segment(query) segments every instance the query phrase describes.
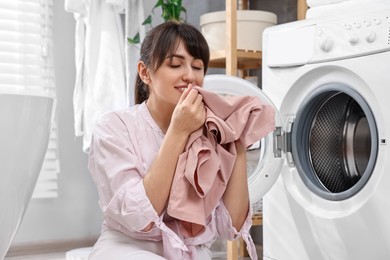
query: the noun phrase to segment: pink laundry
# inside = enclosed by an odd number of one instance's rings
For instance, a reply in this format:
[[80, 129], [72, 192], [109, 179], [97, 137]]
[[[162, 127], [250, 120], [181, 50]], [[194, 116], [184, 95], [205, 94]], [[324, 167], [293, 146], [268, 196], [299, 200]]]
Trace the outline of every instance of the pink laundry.
[[272, 131], [275, 125], [274, 116], [275, 112], [273, 106], [263, 102], [260, 98], [253, 96], [222, 96], [202, 88], [196, 88], [202, 94], [206, 109], [206, 120], [204, 126], [191, 134], [184, 151], [180, 156], [178, 161], [170, 195], [167, 211], [169, 215], [181, 221], [182, 233], [191, 238], [203, 230], [207, 224], [206, 220], [221, 199], [230, 178], [236, 158], [236, 152], [235, 141], [239, 140], [244, 146], [248, 147], [258, 141]]

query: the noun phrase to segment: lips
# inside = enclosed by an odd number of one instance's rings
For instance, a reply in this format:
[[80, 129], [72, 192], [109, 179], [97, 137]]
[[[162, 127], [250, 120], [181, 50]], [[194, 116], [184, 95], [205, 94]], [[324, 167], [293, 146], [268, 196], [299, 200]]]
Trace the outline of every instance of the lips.
[[177, 87], [176, 89], [182, 93], [189, 87]]
[[182, 93], [188, 89], [188, 88], [192, 88], [193, 84], [191, 83], [187, 84], [189, 85], [182, 85], [174, 87], [178, 90], [178, 91]]
[[186, 90], [188, 89], [189, 85], [185, 85], [183, 86], [179, 86], [175, 87], [178, 91], [182, 93]]

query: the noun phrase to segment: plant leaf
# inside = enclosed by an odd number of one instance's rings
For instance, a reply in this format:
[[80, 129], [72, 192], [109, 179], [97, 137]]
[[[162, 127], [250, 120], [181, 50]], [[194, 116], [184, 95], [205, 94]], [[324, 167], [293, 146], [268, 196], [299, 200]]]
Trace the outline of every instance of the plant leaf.
[[151, 25], [152, 23], [152, 16], [150, 15], [143, 21], [142, 25], [149, 25], [147, 24]]
[[158, 7], [163, 5], [164, 4], [163, 0], [158, 0], [155, 6], [153, 7], [152, 12], [154, 15], [154, 10]]
[[181, 7], [181, 12], [185, 13], [184, 14], [184, 18], [183, 21], [186, 22], [187, 20], [187, 12], [185, 8], [183, 7]]
[[127, 38], [128, 42], [128, 43], [133, 44], [139, 44], [140, 42], [140, 34], [138, 33], [132, 38], [127, 37], [129, 38]]

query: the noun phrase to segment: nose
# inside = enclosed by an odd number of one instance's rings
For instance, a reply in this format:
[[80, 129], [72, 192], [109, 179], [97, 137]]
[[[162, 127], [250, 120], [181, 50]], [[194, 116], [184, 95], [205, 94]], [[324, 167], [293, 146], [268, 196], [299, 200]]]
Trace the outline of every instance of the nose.
[[185, 81], [187, 83], [194, 83], [195, 79], [195, 72], [193, 67], [191, 66], [186, 66], [185, 73], [184, 71], [183, 77], [183, 81]]

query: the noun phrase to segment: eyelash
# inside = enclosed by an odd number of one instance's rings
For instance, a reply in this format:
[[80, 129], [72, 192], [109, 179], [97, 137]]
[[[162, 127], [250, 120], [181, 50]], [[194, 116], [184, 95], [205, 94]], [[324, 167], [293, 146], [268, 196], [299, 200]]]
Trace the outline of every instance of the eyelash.
[[[169, 65], [173, 68], [178, 68], [182, 65], [171, 65], [173, 64]], [[191, 66], [195, 69], [198, 70], [202, 70], [202, 68], [201, 67]]]

